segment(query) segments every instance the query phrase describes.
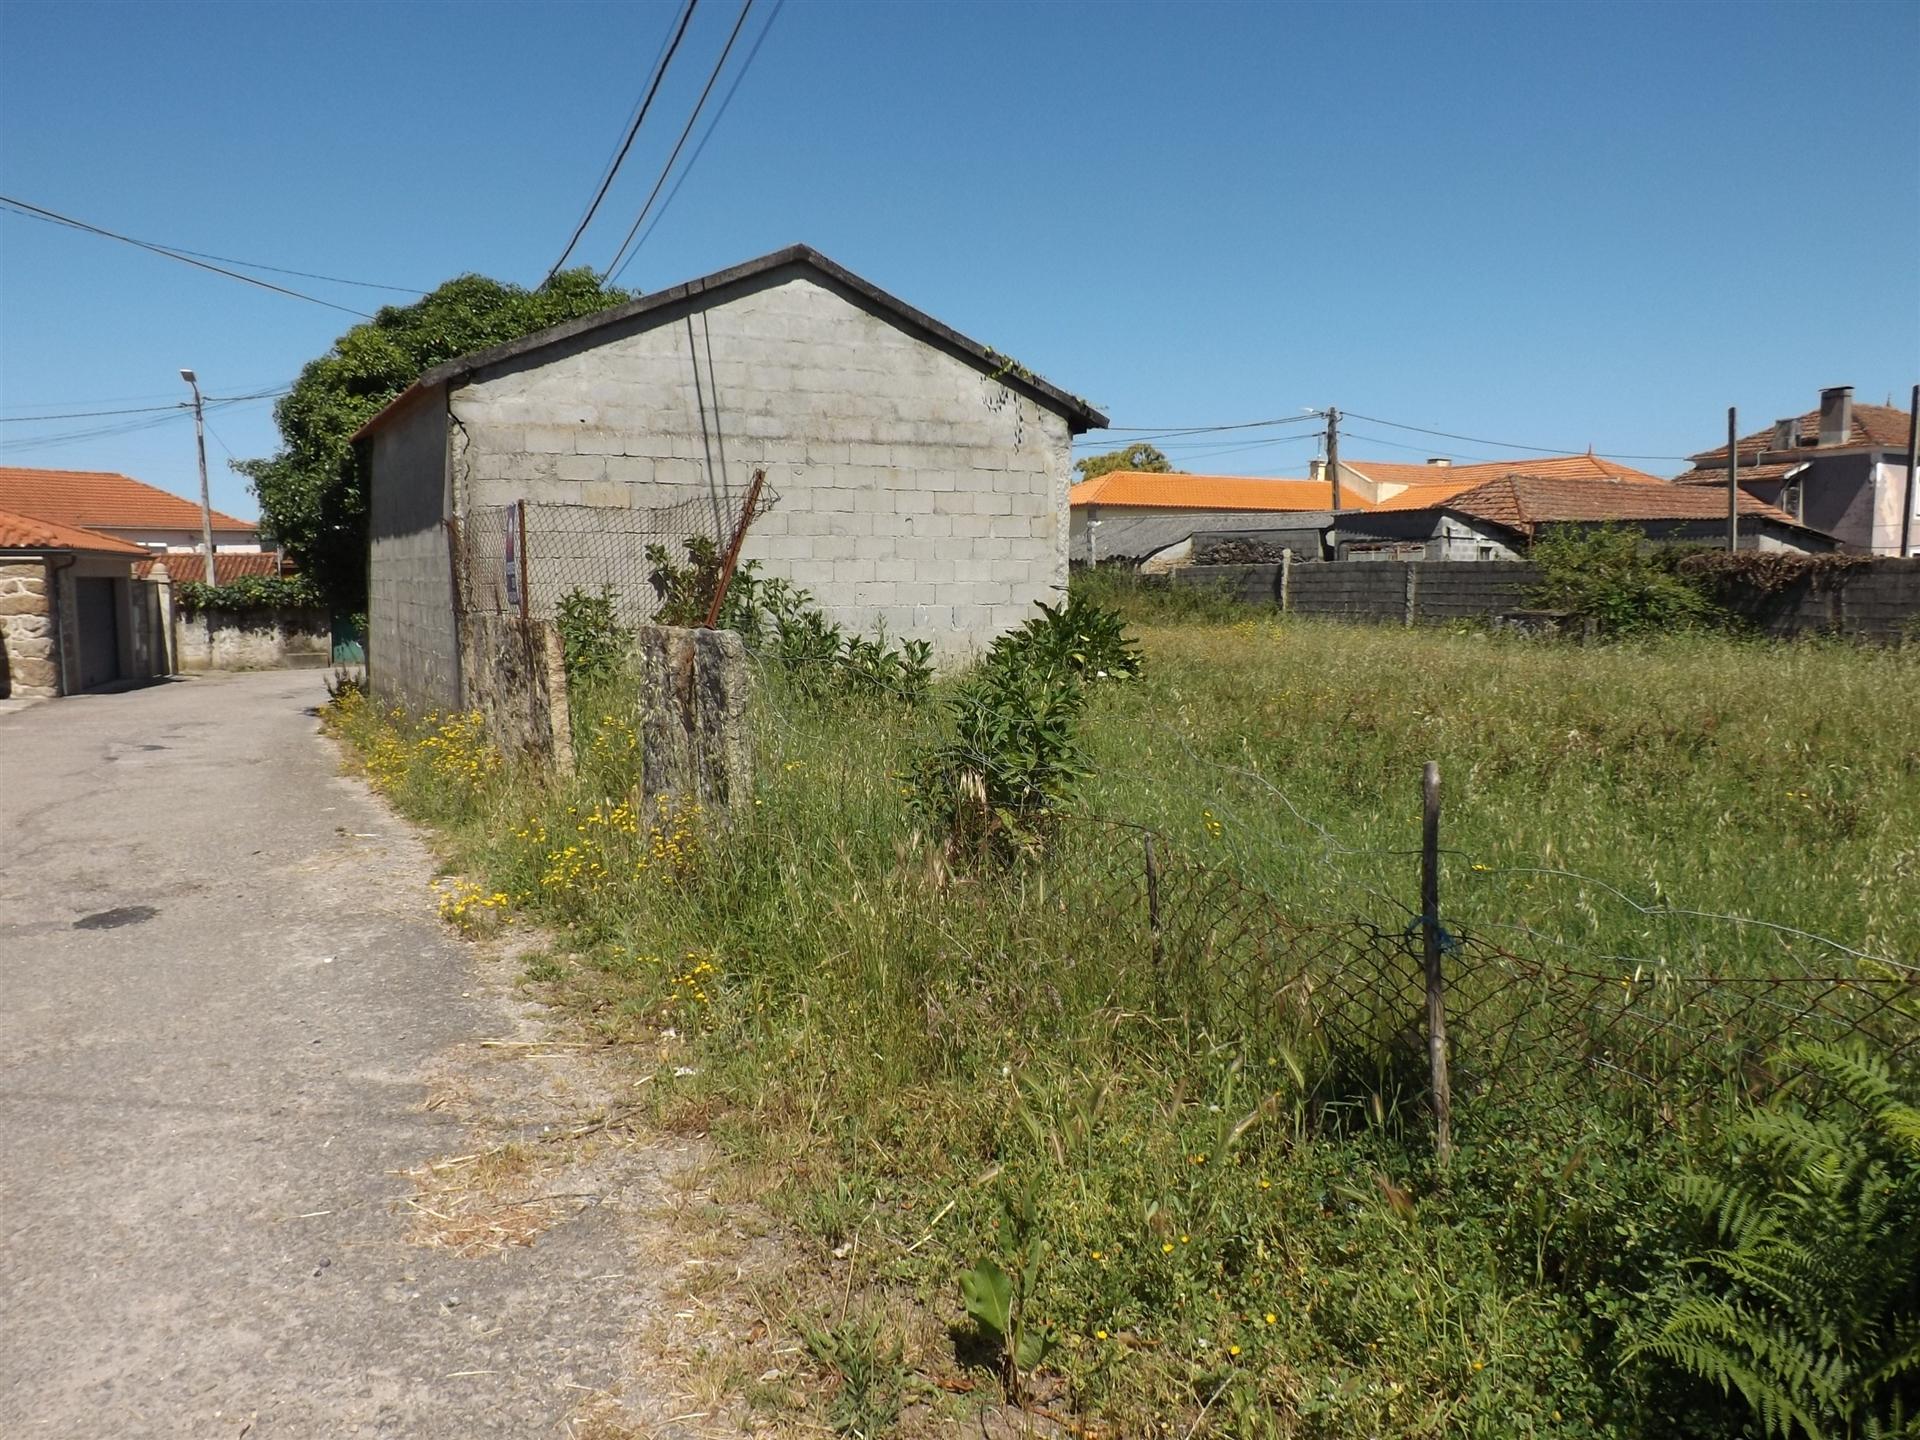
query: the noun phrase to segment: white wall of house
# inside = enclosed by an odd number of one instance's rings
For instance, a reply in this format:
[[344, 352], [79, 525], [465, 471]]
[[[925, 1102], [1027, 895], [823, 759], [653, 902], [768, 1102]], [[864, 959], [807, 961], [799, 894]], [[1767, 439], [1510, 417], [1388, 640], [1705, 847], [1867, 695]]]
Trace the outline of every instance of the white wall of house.
[[459, 511], [520, 501], [639, 508], [710, 496], [737, 502], [761, 467], [780, 502], [753, 523], [743, 556], [805, 588], [844, 627], [928, 639], [946, 660], [973, 652], [1065, 589], [1068, 551], [1069, 424], [1065, 416], [876, 311], [814, 270], [775, 270], [729, 294], [688, 299], [577, 342], [482, 370], [448, 395], [454, 504]]
[[[176, 552], [201, 550], [202, 536], [199, 529], [160, 529], [94, 524], [87, 528], [160, 551]], [[215, 529], [214, 534], [214, 547], [217, 553], [260, 553], [263, 549], [257, 530], [240, 531]]]
[[1920, 486], [1916, 486], [1910, 502], [1908, 496], [1908, 467], [1902, 459], [1895, 461], [1881, 461], [1875, 468], [1871, 548], [1874, 555], [1899, 556], [1901, 552], [1902, 510], [1910, 503], [1914, 506], [1913, 518], [1909, 526], [1909, 554], [1920, 554]]

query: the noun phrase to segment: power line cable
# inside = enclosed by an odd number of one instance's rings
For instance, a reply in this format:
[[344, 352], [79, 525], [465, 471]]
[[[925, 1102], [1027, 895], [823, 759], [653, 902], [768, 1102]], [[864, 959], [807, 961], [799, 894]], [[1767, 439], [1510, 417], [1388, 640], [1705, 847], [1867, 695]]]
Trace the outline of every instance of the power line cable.
[[172, 404], [116, 409], [70, 412], [31, 416], [0, 417], [0, 424], [35, 423], [45, 421], [147, 413], [191, 407], [189, 402], [176, 402]]
[[1125, 442], [1122, 446], [1155, 442], [1179, 443], [1183, 437], [1218, 434], [1299, 423], [1319, 424], [1321, 416], [1309, 414], [1278, 419], [1192, 427], [1174, 427], [1158, 430], [1141, 430], [1110, 428], [1105, 439], [1080, 438], [1073, 443], [1079, 446], [1113, 446], [1115, 436], [1123, 436]]
[[[705, 105], [720, 76], [752, 8], [754, 0], [743, 0], [740, 11], [721, 53], [653, 187], [605, 274], [610, 279], [614, 279], [632, 257], [628, 251], [671, 172]], [[632, 253], [637, 254], [639, 248], [635, 245]]]
[[686, 0], [678, 25], [668, 45], [657, 61], [646, 90], [612, 164], [608, 168], [595, 195], [559, 257], [550, 268], [542, 283], [550, 281], [568, 259], [596, 213], [641, 128], [674, 56], [685, 34], [697, 4], [697, 0]]
[[1674, 460], [1686, 460], [1691, 457], [1659, 454], [1631, 454], [1620, 452], [1599, 452], [1590, 447], [1571, 449], [1531, 445], [1487, 439], [1409, 425], [1345, 410], [1344, 416], [1403, 430], [1469, 443], [1545, 455], [1575, 457], [1588, 454], [1596, 454], [1609, 459]]
[[691, 172], [697, 165], [707, 145], [719, 127], [742, 83], [755, 61], [784, 6], [785, 0], [775, 0], [766, 22], [757, 36], [702, 136], [637, 243], [636, 250], [643, 247], [664, 218]]
[[370, 314], [192, 257], [181, 251], [106, 229], [8, 196], [0, 195], [0, 205], [19, 214], [122, 242], [153, 253], [254, 286], [366, 319], [373, 318]]

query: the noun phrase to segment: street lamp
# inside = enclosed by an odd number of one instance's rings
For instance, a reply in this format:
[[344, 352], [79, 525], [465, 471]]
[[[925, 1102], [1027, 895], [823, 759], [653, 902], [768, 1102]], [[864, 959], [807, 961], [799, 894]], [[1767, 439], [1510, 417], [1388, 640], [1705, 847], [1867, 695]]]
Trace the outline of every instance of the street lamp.
[[209, 586], [217, 584], [212, 531], [204, 432], [203, 403], [195, 371], [184, 368], [178, 373], [192, 387], [200, 484], [200, 504], [205, 563], [205, 581]]

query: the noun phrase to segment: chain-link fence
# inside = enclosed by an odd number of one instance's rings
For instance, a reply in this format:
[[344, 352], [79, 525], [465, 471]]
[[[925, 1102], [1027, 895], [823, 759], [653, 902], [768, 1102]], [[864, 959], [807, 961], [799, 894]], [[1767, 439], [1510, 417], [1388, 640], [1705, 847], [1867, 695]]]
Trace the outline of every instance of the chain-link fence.
[[[650, 622], [659, 607], [662, 581], [659, 550], [671, 565], [685, 568], [697, 563], [692, 550], [723, 556], [746, 514], [750, 493], [731, 497], [703, 491], [660, 506], [631, 508], [532, 502], [474, 508], [454, 523], [459, 607], [463, 613], [513, 615], [548, 621], [556, 618], [560, 601], [573, 591], [611, 592], [619, 622], [629, 626]], [[753, 503], [756, 514], [773, 502], [769, 491]]]
[[[1324, 1106], [1416, 1102], [1438, 1112], [1437, 1088], [1464, 1122], [1506, 1126], [1523, 1113], [1528, 1127], [1572, 1136], [1599, 1098], [1665, 1124], [1706, 1103], [1758, 1099], [1794, 1073], [1791, 1045], [1865, 1038], [1890, 1058], [1920, 1053], [1920, 969], [1896, 960], [1840, 955], [1824, 975], [1783, 954], [1771, 973], [1721, 972], [1691, 959], [1670, 965], [1599, 955], [1525, 930], [1503, 937], [1447, 929], [1444, 898], [1434, 914], [1377, 905], [1371, 917], [1302, 919], [1230, 864], [1192, 859], [1162, 832], [1129, 823], [1079, 817], [1062, 822], [1047, 863], [1060, 878], [1063, 904], [1082, 909], [1121, 968], [1151, 976], [1151, 993], [1132, 998], [1187, 1026], [1191, 1038], [1270, 1057], [1283, 1051], [1306, 1078], [1310, 1098]], [[1431, 1017], [1443, 1021], [1444, 1078], [1434, 1072]], [[1437, 995], [1425, 964], [1429, 923], [1438, 947]], [[1741, 917], [1709, 917], [1703, 923], [1750, 927]], [[1410, 869], [1407, 900], [1418, 894], [1418, 868]], [[1742, 936], [1742, 965], [1752, 956], [1753, 936]]]

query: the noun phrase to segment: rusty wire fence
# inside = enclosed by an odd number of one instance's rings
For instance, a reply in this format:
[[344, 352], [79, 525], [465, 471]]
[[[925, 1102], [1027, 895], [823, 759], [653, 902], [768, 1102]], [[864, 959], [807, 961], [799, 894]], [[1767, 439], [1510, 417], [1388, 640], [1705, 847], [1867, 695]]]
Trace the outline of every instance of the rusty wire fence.
[[574, 591], [611, 596], [617, 621], [627, 627], [652, 622], [660, 606], [664, 585], [661, 560], [681, 569], [699, 564], [699, 555], [723, 557], [737, 535], [775, 501], [771, 492], [757, 488], [733, 497], [704, 491], [659, 506], [631, 508], [532, 502], [474, 508], [451, 524], [459, 609], [464, 613], [503, 615], [546, 621], [557, 619], [561, 601]]
[[[1349, 918], [1304, 917], [1230, 862], [1197, 858], [1163, 832], [1127, 822], [1082, 817], [1063, 820], [1046, 863], [1061, 885], [1061, 905], [1080, 909], [1117, 965], [1151, 977], [1149, 993], [1133, 997], [1186, 1028], [1190, 1044], [1288, 1058], [1319, 1107], [1415, 1104], [1434, 1118], [1437, 1130], [1525, 1127], [1569, 1139], [1592, 1121], [1596, 1106], [1667, 1126], [1721, 1103], [1758, 1101], [1797, 1073], [1792, 1046], [1865, 1040], [1891, 1059], [1920, 1060], [1920, 965], [1834, 948], [1823, 970], [1778, 938], [1779, 964], [1754, 966], [1753, 922], [1737, 917], [1690, 917], [1689, 944], [1671, 947], [1669, 960], [1606, 954], [1517, 927], [1450, 928], [1445, 903], [1423, 911], [1417, 869], [1410, 869], [1403, 905], [1395, 896]], [[1738, 927], [1740, 944], [1715, 945], [1708, 929]]]

